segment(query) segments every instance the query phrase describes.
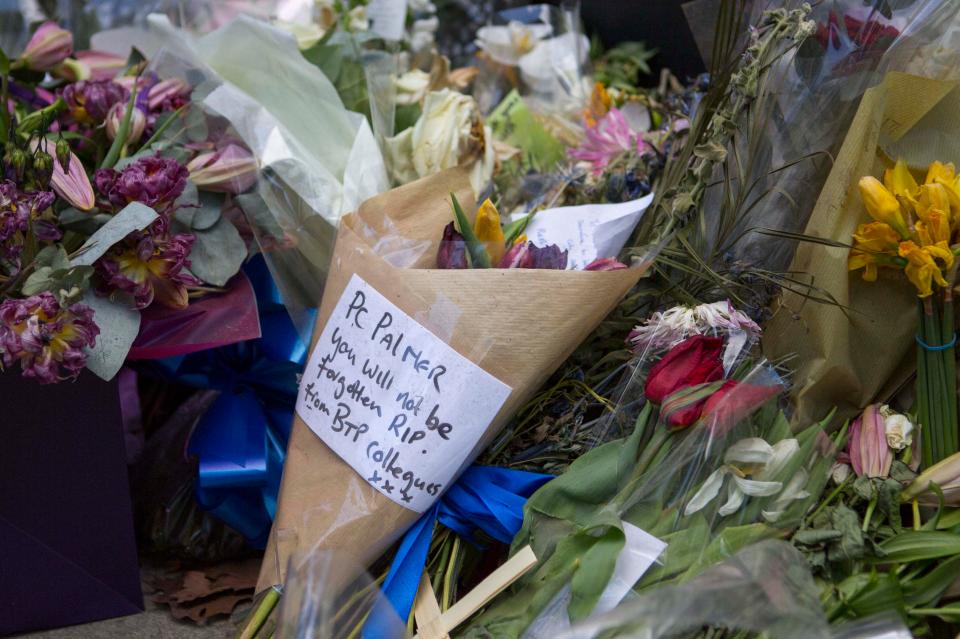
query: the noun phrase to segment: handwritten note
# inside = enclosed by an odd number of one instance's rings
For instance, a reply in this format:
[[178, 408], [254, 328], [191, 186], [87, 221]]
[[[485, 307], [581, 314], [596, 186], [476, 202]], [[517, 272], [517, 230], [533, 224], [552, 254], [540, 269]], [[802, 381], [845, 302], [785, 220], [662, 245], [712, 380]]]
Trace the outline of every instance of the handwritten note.
[[554, 244], [569, 252], [567, 268], [581, 270], [596, 258], [617, 257], [653, 199], [652, 193], [638, 200], [613, 204], [594, 204], [546, 209], [535, 214], [525, 230], [529, 239], [538, 247]]
[[313, 351], [301, 381], [296, 409], [297, 413], [324, 442], [379, 492], [404, 507], [422, 513], [443, 493], [511, 392], [509, 387], [460, 354], [389, 301], [362, 278], [354, 274], [340, 298]]

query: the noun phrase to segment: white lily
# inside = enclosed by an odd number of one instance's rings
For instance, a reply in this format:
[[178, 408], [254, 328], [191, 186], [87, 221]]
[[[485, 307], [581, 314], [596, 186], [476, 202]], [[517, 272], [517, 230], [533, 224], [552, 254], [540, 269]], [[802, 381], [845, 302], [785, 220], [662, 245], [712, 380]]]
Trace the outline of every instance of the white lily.
[[538, 23], [527, 25], [512, 20], [507, 26], [486, 26], [478, 29], [475, 43], [481, 49], [490, 55], [492, 59], [498, 63], [510, 66], [516, 66], [522, 56], [532, 51], [540, 41], [552, 34], [552, 26]]
[[724, 456], [724, 464], [708, 476], [703, 484], [684, 509], [684, 515], [689, 516], [704, 508], [719, 495], [725, 483], [727, 487], [727, 501], [717, 511], [723, 517], [738, 511], [747, 496], [763, 497], [780, 494], [769, 514], [775, 518], [784, 505], [803, 496], [802, 488], [806, 483], [805, 474], [798, 473], [791, 479], [785, 491], [782, 481], [772, 480], [779, 475], [799, 448], [797, 439], [786, 439], [771, 445], [761, 438], [754, 437], [740, 440], [728, 448]]

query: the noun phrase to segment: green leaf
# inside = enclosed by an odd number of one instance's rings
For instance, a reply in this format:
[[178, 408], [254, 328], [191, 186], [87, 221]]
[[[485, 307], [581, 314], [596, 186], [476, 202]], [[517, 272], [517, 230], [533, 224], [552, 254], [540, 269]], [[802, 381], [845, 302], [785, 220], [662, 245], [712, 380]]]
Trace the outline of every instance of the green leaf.
[[902, 587], [905, 602], [911, 606], [926, 606], [935, 605], [946, 590], [956, 579], [960, 571], [960, 556], [955, 556], [937, 565], [924, 576], [906, 581]]
[[103, 379], [108, 381], [114, 377], [121, 367], [139, 330], [141, 316], [139, 312], [108, 298], [98, 296], [92, 292], [88, 292], [82, 301], [94, 311], [94, 321], [100, 329], [94, 348], [85, 349], [87, 356], [87, 368]]
[[10, 74], [10, 61], [8, 57], [1, 47], [0, 50], [0, 74], [5, 76]]
[[948, 532], [936, 531], [923, 531], [905, 530], [896, 536], [881, 543], [880, 547], [884, 552], [886, 556], [876, 560], [876, 563], [901, 563], [952, 556], [960, 554], [960, 535]]
[[479, 241], [455, 194], [451, 192], [450, 195], [459, 232], [463, 235], [467, 245], [468, 252], [471, 258], [471, 266], [474, 268], [490, 268], [491, 264], [489, 255], [483, 243]]
[[531, 213], [506, 225], [503, 230], [505, 239], [505, 245], [509, 247], [513, 245], [518, 237], [522, 235], [535, 213]]
[[948, 623], [960, 623], [960, 602], [954, 602], [939, 608], [931, 609], [921, 608], [917, 608], [910, 611], [911, 616], [932, 616], [937, 617]]
[[190, 254], [191, 270], [196, 276], [208, 283], [218, 286], [222, 286], [237, 273], [247, 256], [247, 247], [234, 226], [228, 219], [220, 218], [212, 227], [203, 231], [194, 231], [195, 240]]
[[583, 556], [571, 581], [571, 601], [568, 608], [569, 619], [573, 622], [586, 618], [593, 610], [612, 576], [618, 557], [625, 544], [625, 535], [621, 527], [611, 527], [599, 537], [593, 537], [594, 543]]
[[960, 525], [960, 508], [953, 508], [942, 514], [938, 523], [937, 524], [937, 530], [943, 530], [950, 529]]
[[120, 156], [121, 152], [126, 144], [126, 141], [129, 134], [131, 120], [137, 94], [136, 87], [131, 92], [121, 124], [111, 145], [99, 168], [113, 168]]
[[905, 610], [905, 604], [898, 579], [895, 574], [871, 572], [856, 574], [837, 585], [844, 607], [851, 612], [853, 617], [862, 617], [896, 611], [902, 616]]
[[792, 540], [795, 543], [810, 546], [816, 546], [825, 542], [835, 541], [841, 539], [843, 535], [840, 531], [831, 529], [808, 529], [798, 531], [793, 535]]
[[72, 265], [91, 265], [109, 250], [112, 246], [121, 241], [131, 233], [145, 228], [158, 218], [158, 214], [151, 208], [139, 202], [131, 202], [115, 215], [86, 241], [76, 253], [72, 261]]
[[865, 545], [859, 515], [844, 504], [840, 504], [831, 512], [831, 524], [833, 528], [841, 533], [841, 538], [830, 546], [828, 553], [831, 561], [859, 559], [864, 556]]

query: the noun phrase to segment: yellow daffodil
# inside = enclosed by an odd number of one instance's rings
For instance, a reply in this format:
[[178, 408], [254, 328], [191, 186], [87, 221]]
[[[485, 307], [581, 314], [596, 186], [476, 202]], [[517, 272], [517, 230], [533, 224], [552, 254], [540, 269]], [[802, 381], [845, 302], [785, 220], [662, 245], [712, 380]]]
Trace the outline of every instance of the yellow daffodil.
[[936, 161], [929, 165], [927, 174], [924, 183], [928, 185], [942, 181], [951, 182], [957, 177], [955, 168], [952, 163], [943, 163]]
[[485, 244], [492, 263], [497, 265], [505, 253], [505, 238], [503, 233], [499, 211], [489, 198], [482, 203], [477, 212], [474, 227], [474, 231], [479, 241]]
[[937, 183], [923, 184], [919, 190], [919, 196], [915, 204], [915, 208], [918, 216], [922, 219], [926, 219], [929, 215], [929, 211], [934, 210], [940, 211], [947, 215], [948, 222], [950, 220], [951, 204], [947, 189], [944, 185]]
[[908, 226], [899, 201], [880, 181], [871, 176], [861, 178], [859, 182], [861, 196], [868, 213], [874, 220], [887, 224], [905, 239], [909, 237]]
[[[935, 246], [940, 247], [952, 255], [949, 248], [950, 238], [950, 227], [948, 218], [946, 214], [936, 209], [929, 209], [923, 220], [917, 222], [915, 226], [917, 236], [920, 241], [920, 245], [924, 247], [929, 246]], [[952, 258], [950, 262], [952, 265]]]
[[891, 266], [889, 260], [884, 260], [882, 256], [896, 256], [898, 251], [900, 236], [888, 225], [881, 222], [872, 222], [867, 224], [861, 224], [853, 235], [854, 247], [851, 251], [848, 260], [848, 271], [864, 268], [863, 279], [871, 282], [877, 280], [877, 266]]
[[947, 287], [948, 283], [944, 278], [934, 258], [932, 252], [940, 253], [937, 247], [921, 247], [911, 240], [900, 243], [899, 255], [907, 260], [907, 264], [905, 268], [905, 274], [913, 285], [917, 288], [919, 297], [924, 298], [932, 295], [932, 283], [936, 282], [938, 286]]
[[892, 192], [895, 196], [904, 198], [910, 201], [914, 201], [918, 189], [918, 185], [905, 162], [900, 158], [892, 169], [886, 169], [884, 173], [884, 184], [887, 189]]

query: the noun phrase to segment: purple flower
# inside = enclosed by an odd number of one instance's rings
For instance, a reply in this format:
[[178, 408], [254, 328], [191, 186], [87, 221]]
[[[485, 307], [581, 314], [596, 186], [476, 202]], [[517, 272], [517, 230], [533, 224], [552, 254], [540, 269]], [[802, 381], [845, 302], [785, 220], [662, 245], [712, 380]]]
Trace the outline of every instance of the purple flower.
[[44, 242], [57, 241], [62, 235], [60, 229], [50, 220], [44, 217], [57, 197], [50, 191], [22, 192], [13, 181], [5, 180], [0, 183], [0, 256], [15, 262], [21, 253], [25, 236], [32, 222], [37, 239]]
[[632, 130], [625, 116], [617, 108], [611, 108], [607, 114], [592, 127], [587, 128], [585, 141], [578, 148], [569, 150], [570, 157], [589, 164], [594, 177], [601, 175], [608, 165], [621, 154], [632, 152], [640, 154], [646, 149], [645, 144], [640, 134]]
[[98, 81], [77, 81], [64, 88], [62, 95], [74, 120], [84, 124], [100, 125], [105, 121], [111, 108], [116, 104], [125, 102], [129, 96], [128, 91], [122, 86], [110, 80]]
[[189, 256], [195, 237], [190, 234], [168, 235], [166, 219], [161, 218], [142, 231], [132, 233], [120, 243], [112, 248], [95, 263], [95, 268], [102, 281], [99, 290], [107, 295], [116, 289], [132, 295], [137, 309], [147, 308], [154, 300], [171, 308], [185, 308], [188, 304], [188, 287], [203, 284], [186, 270], [190, 265]]
[[437, 266], [441, 269], [464, 269], [468, 268], [466, 249], [466, 243], [463, 237], [455, 228], [455, 224], [451, 221], [444, 229], [437, 257]]
[[104, 208], [118, 210], [135, 201], [151, 207], [161, 214], [169, 212], [176, 199], [181, 195], [185, 187], [189, 173], [187, 169], [174, 159], [157, 155], [139, 159], [119, 172], [113, 169], [101, 169], [96, 172], [94, 180], [97, 189], [106, 202], [101, 204]]
[[499, 268], [555, 269], [560, 270], [567, 268], [568, 256], [568, 251], [561, 251], [557, 245], [549, 245], [545, 247], [537, 247], [531, 241], [515, 243], [507, 252], [498, 264]]
[[47, 291], [25, 299], [8, 299], [0, 304], [0, 355], [5, 366], [9, 367], [19, 361], [23, 376], [45, 384], [76, 378], [87, 362], [84, 347], [93, 347], [99, 330], [93, 319], [93, 310], [82, 304], [74, 304], [67, 308], [62, 307], [55, 296]]

